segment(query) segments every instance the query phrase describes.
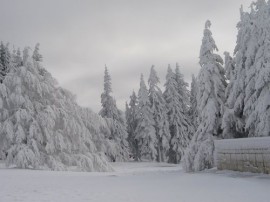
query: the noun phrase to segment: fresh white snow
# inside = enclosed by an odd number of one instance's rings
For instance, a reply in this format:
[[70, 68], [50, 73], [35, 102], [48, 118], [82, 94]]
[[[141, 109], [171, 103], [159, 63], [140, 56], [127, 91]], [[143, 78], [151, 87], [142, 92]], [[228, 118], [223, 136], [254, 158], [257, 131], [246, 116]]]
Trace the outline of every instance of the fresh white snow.
[[229, 202], [269, 202], [270, 198], [270, 175], [232, 172], [230, 171], [218, 171], [214, 169], [207, 171], [195, 173], [187, 173], [183, 172], [181, 166], [162, 163], [135, 163], [112, 163], [116, 172], [98, 173], [53, 171], [33, 170], [6, 169], [0, 166], [0, 202], [38, 202], [80, 202], [84, 201], [97, 202]]

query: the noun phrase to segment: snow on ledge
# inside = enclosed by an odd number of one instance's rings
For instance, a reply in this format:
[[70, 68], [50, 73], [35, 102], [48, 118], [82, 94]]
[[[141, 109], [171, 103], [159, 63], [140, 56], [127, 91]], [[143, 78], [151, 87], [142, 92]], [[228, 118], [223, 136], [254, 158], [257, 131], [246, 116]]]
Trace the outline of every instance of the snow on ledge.
[[270, 137], [253, 137], [251, 138], [245, 138], [233, 139], [215, 140], [215, 148], [218, 150], [244, 150], [255, 149], [266, 150], [270, 150]]

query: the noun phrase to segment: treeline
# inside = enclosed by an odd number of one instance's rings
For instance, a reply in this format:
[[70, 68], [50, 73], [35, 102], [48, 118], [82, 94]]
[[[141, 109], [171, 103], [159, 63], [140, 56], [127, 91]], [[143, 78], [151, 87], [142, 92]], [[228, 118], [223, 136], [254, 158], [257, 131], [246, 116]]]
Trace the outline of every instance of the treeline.
[[8, 166], [15, 165], [22, 168], [47, 168], [55, 170], [66, 170], [70, 167], [85, 171], [101, 171], [112, 170], [107, 161], [128, 161], [131, 155], [137, 162], [142, 160], [176, 163], [183, 162], [183, 166], [186, 171], [196, 171], [214, 167], [214, 139], [270, 136], [270, 1], [259, 0], [251, 4], [251, 12], [240, 11], [240, 21], [237, 25], [238, 32], [236, 45], [233, 56], [225, 52], [225, 63], [221, 56], [216, 53], [218, 49], [210, 29], [211, 21], [206, 21], [204, 29], [199, 61], [201, 68], [197, 77], [193, 76], [190, 92], [178, 65], [174, 68], [168, 67], [164, 91], [162, 92], [158, 75], [153, 65], [147, 84], [142, 74], [140, 81], [140, 88], [138, 93], [133, 92], [127, 104], [125, 114], [117, 108], [116, 101], [112, 95], [111, 78], [106, 66], [104, 80], [104, 90], [101, 96], [102, 109], [98, 115], [88, 109], [78, 106], [72, 94], [58, 85], [56, 81], [42, 65], [42, 56], [39, 52], [39, 43], [31, 53], [29, 47], [22, 50], [12, 50], [1, 41], [0, 49], [0, 158], [4, 160]]
[[[138, 94], [133, 92], [125, 111], [129, 146], [134, 160], [155, 160], [162, 162], [178, 163], [183, 159], [183, 165], [186, 171], [196, 171], [214, 167], [214, 139], [270, 136], [270, 24], [270, 1], [259, 0], [252, 3], [250, 12], [245, 12], [240, 8], [240, 21], [237, 25], [238, 32], [236, 45], [233, 56], [225, 52], [225, 63], [221, 56], [217, 54], [218, 49], [210, 29], [211, 23], [208, 19], [205, 23], [199, 61], [201, 68], [197, 77], [193, 76], [190, 93], [177, 64], [174, 72], [169, 65], [166, 77], [165, 89], [163, 93], [159, 86], [159, 78], [154, 68], [151, 69], [147, 87], [142, 74]], [[109, 109], [104, 104], [102, 110]]]

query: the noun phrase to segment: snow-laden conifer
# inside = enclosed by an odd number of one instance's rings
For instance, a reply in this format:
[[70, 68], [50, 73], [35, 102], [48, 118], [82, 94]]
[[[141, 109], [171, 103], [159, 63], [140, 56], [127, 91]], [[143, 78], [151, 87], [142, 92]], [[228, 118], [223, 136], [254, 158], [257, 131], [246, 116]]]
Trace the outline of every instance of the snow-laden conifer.
[[138, 99], [135, 92], [133, 91], [132, 95], [130, 97], [130, 101], [128, 105], [126, 102], [126, 117], [127, 123], [128, 141], [129, 145], [132, 155], [137, 162], [139, 159], [138, 141], [136, 140], [135, 136], [136, 136], [135, 132], [137, 125], [138, 122], [137, 115]]
[[[245, 125], [246, 119], [244, 115], [244, 111], [245, 105], [250, 97], [253, 91], [252, 82], [254, 81], [252, 76], [247, 76], [247, 71], [252, 72], [253, 61], [254, 55], [254, 45], [252, 41], [254, 38], [252, 40], [253, 17], [250, 13], [244, 12], [241, 6], [240, 13], [240, 21], [237, 25], [238, 31], [236, 45], [234, 52], [235, 58], [234, 56], [235, 68], [234, 72], [235, 76], [230, 79], [230, 82], [234, 82], [227, 98], [226, 104], [226, 108], [223, 120], [224, 129], [224, 133], [224, 137], [228, 136], [228, 137], [232, 136], [236, 138], [243, 137], [247, 137], [247, 134], [245, 130]], [[246, 87], [248, 81], [251, 81], [248, 88]], [[247, 107], [246, 109], [246, 114], [250, 113]], [[225, 134], [226, 130], [229, 134]], [[250, 44], [252, 47], [251, 49]]]
[[246, 118], [246, 123], [245, 128], [247, 132], [249, 137], [258, 136], [256, 137], [265, 136], [270, 136], [270, 71], [270, 6], [270, 0], [266, 4], [265, 0], [259, 0], [252, 4], [252, 9], [250, 15], [253, 14], [253, 23], [252, 38], [255, 40], [249, 44], [250, 48], [248, 49], [255, 49], [256, 53], [252, 52], [254, 54], [252, 58], [253, 65], [251, 66], [249, 71], [247, 71], [247, 77], [246, 81], [249, 81], [247, 86], [246, 93], [246, 101], [244, 110], [244, 114]]
[[38, 62], [42, 62], [42, 58], [43, 58], [39, 51], [39, 47], [40, 45], [41, 44], [37, 43], [33, 52], [33, 53], [32, 57], [34, 61]]
[[166, 103], [161, 90], [158, 86], [159, 82], [160, 82], [156, 72], [153, 65], [152, 65], [148, 82], [149, 86], [149, 93], [150, 107], [152, 111], [154, 120], [154, 125], [156, 133], [157, 143], [157, 158], [158, 162], [162, 162], [166, 161], [166, 153], [167, 155], [169, 149], [170, 135], [168, 119], [167, 112]]
[[163, 94], [166, 104], [167, 112], [168, 116], [169, 126], [171, 136], [169, 154], [169, 162], [174, 163], [179, 163], [183, 155], [184, 151], [187, 146], [189, 142], [189, 138], [193, 131], [192, 125], [191, 125], [188, 114], [186, 110], [187, 108], [184, 103], [182, 97], [178, 91], [178, 84], [176, 80], [176, 75], [175, 75], [169, 65], [166, 77], [165, 90]]
[[127, 138], [128, 136], [126, 126], [126, 122], [122, 111], [121, 111], [117, 108], [115, 99], [111, 96], [112, 91], [111, 82], [111, 78], [108, 71], [107, 67], [105, 65], [104, 84], [104, 91], [101, 96], [101, 100], [102, 108], [99, 114], [106, 120], [111, 132], [110, 136], [108, 138], [114, 141], [115, 142], [114, 146], [116, 147], [114, 149], [112, 146], [113, 155], [110, 155], [110, 159], [113, 161], [123, 161], [128, 160], [128, 145]]
[[188, 90], [189, 84], [186, 82], [185, 82], [183, 74], [180, 72], [180, 68], [177, 62], [176, 64], [175, 73], [175, 77], [177, 85], [177, 90], [178, 92], [186, 114], [187, 113], [188, 113], [190, 105], [190, 91]]
[[1, 127], [0, 134], [0, 149], [2, 157], [6, 161], [7, 165], [15, 165], [20, 168], [33, 168], [59, 170], [66, 170], [72, 167], [77, 170], [86, 171], [106, 171], [111, 169], [105, 158], [104, 152], [96, 148], [94, 139], [102, 133], [102, 127], [101, 119], [96, 114], [93, 119], [85, 121], [84, 110], [76, 104], [74, 96], [69, 92], [59, 87], [56, 81], [49, 72], [44, 69], [40, 63], [29, 57], [24, 57], [24, 65], [10, 70], [0, 86], [0, 99], [1, 103], [0, 108]]
[[208, 19], [205, 24], [204, 35], [202, 41], [202, 45], [200, 51], [200, 61], [201, 69], [199, 73], [198, 80], [198, 94], [197, 98], [199, 117], [199, 125], [185, 154], [184, 163], [184, 169], [187, 171], [197, 171], [202, 170], [208, 168], [212, 168], [214, 164], [214, 136], [220, 136], [221, 120], [222, 112], [224, 104], [226, 83], [225, 81], [224, 70], [222, 66], [223, 62], [222, 58], [218, 55], [213, 52], [218, 49], [213, 38], [210, 29], [211, 23]]
[[191, 90], [190, 93], [190, 106], [189, 113], [191, 120], [191, 124], [192, 122], [194, 128], [195, 130], [198, 126], [198, 117], [197, 100], [197, 92], [198, 90], [197, 81], [196, 77], [192, 74]]
[[1, 84], [4, 79], [6, 75], [10, 70], [11, 55], [8, 47], [8, 44], [4, 45], [4, 44], [2, 41], [0, 44], [0, 82]]
[[232, 103], [227, 100], [231, 100], [231, 96], [233, 96], [233, 88], [235, 81], [236, 77], [235, 68], [235, 62], [228, 52], [224, 52], [225, 58], [225, 71], [226, 79], [229, 81], [225, 91], [225, 100], [226, 100], [224, 108], [224, 112], [222, 120], [222, 126], [223, 132], [222, 137], [225, 138], [233, 138], [238, 136], [234, 133], [236, 133], [237, 129], [236, 130], [237, 124], [237, 119], [234, 113], [233, 107]]
[[157, 155], [157, 142], [155, 127], [154, 128], [155, 123], [152, 110], [150, 106], [150, 101], [148, 95], [148, 91], [144, 80], [143, 75], [141, 75], [140, 84], [140, 88], [138, 94], [138, 102], [137, 117], [138, 121], [137, 126], [135, 131], [136, 137], [135, 137], [138, 142], [139, 156], [137, 157], [141, 160], [145, 159], [150, 160], [155, 160]]

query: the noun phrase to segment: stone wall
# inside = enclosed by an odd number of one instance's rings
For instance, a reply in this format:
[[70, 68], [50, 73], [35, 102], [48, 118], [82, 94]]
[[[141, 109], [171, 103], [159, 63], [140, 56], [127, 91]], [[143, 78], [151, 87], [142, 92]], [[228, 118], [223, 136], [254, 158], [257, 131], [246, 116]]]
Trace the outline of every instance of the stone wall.
[[270, 137], [263, 137], [259, 138], [244, 138], [238, 139], [216, 140], [215, 143], [215, 156], [217, 168], [221, 170], [231, 170], [245, 172], [250, 172], [263, 173], [270, 174]]

